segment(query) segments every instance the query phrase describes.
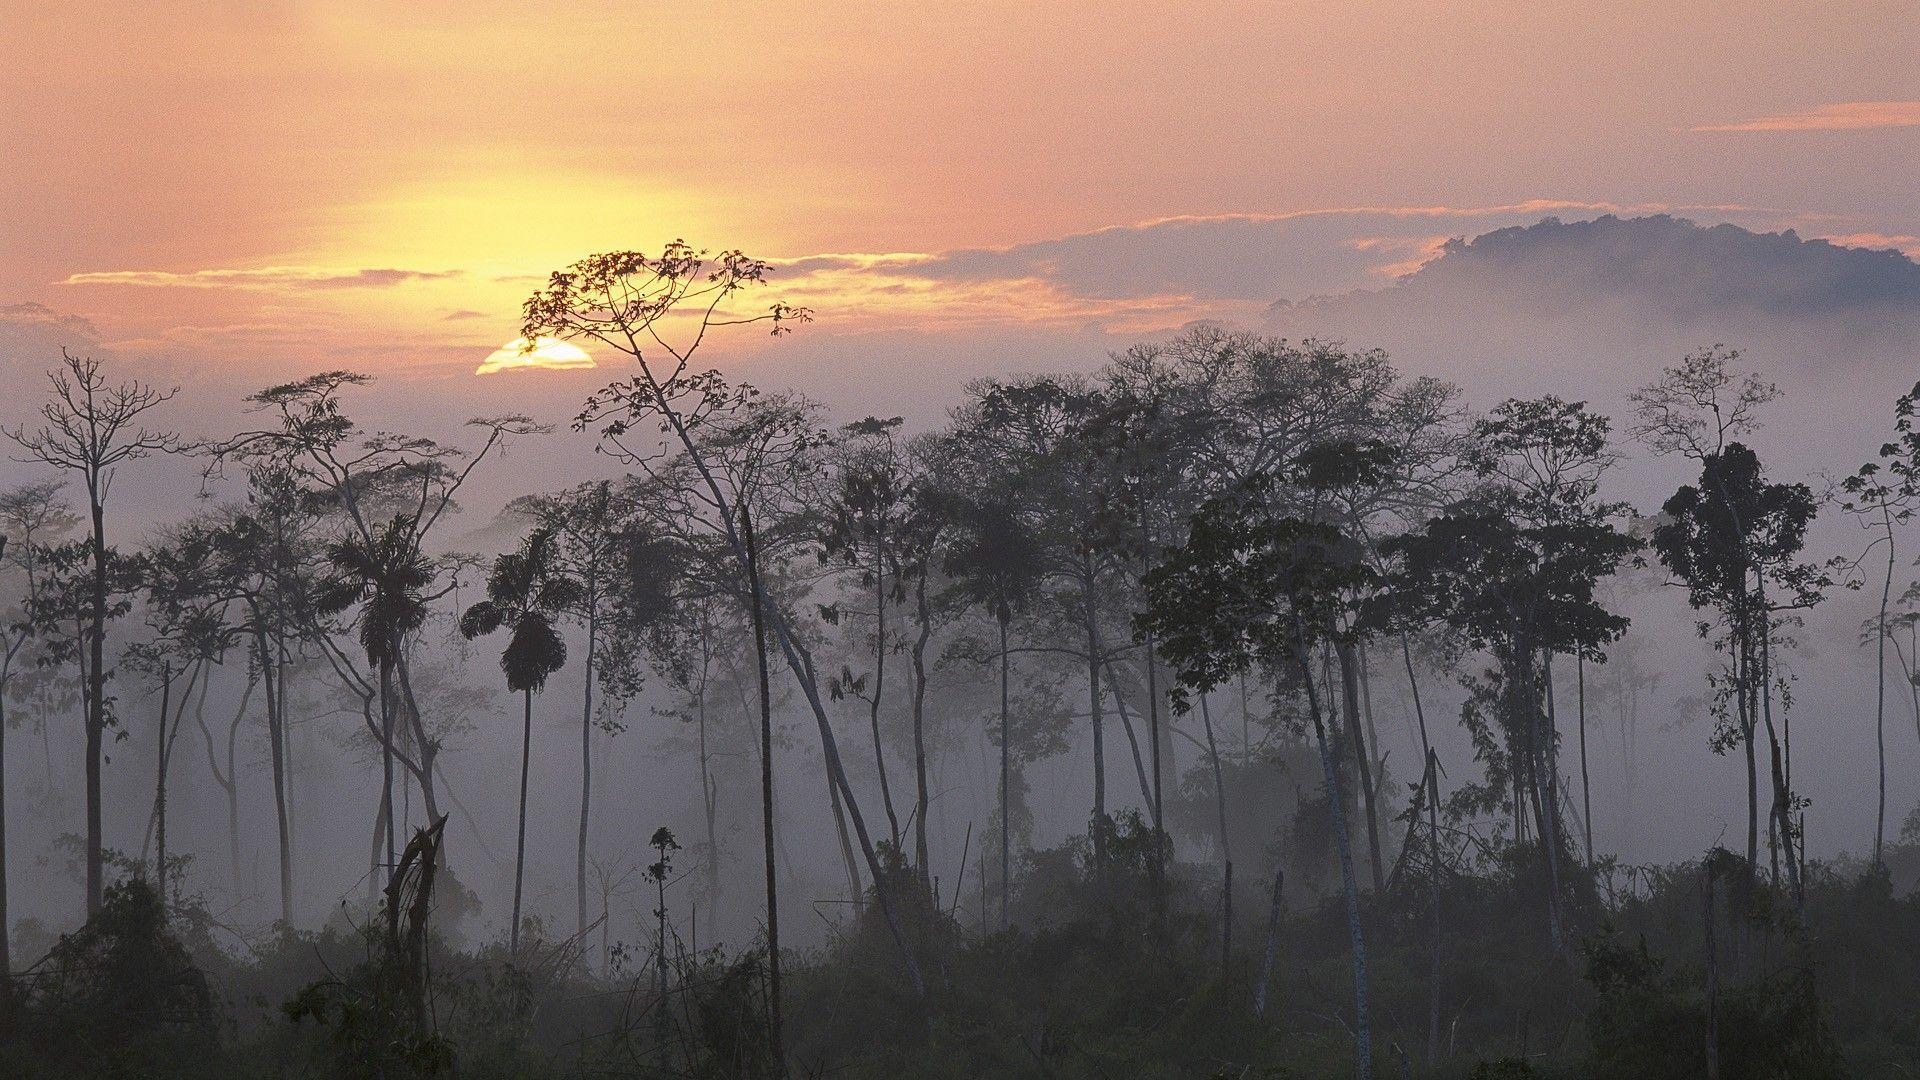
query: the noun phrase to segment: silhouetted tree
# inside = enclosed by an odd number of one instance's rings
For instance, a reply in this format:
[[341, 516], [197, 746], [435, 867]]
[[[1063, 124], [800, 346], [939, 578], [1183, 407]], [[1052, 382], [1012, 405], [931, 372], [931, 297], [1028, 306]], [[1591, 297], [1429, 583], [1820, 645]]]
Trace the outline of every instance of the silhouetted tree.
[[90, 918], [101, 906], [104, 884], [102, 825], [102, 768], [104, 735], [109, 723], [105, 647], [109, 609], [109, 553], [105, 506], [119, 465], [155, 454], [178, 451], [181, 445], [176, 435], [143, 428], [144, 416], [172, 398], [177, 390], [161, 390], [135, 380], [111, 385], [99, 361], [62, 350], [62, 368], [50, 374], [51, 399], [40, 408], [43, 425], [31, 431], [22, 425], [6, 433], [30, 459], [79, 476], [87, 497], [92, 579], [85, 645], [86, 715], [86, 912]]
[[553, 534], [542, 529], [529, 536], [518, 550], [497, 557], [487, 580], [487, 598], [469, 607], [460, 617], [460, 633], [470, 640], [506, 627], [511, 637], [499, 661], [510, 690], [523, 694], [523, 740], [520, 779], [514, 889], [509, 954], [517, 960], [524, 870], [528, 787], [530, 766], [533, 696], [567, 660], [567, 646], [555, 627], [555, 620], [579, 602], [580, 584], [558, 570]]

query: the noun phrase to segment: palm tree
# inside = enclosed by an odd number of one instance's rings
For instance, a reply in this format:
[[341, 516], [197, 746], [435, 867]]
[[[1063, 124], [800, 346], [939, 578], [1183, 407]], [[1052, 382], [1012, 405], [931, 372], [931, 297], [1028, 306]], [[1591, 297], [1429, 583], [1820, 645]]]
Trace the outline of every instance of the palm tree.
[[522, 763], [520, 775], [519, 812], [509, 956], [517, 957], [523, 883], [533, 694], [542, 688], [549, 676], [564, 666], [567, 654], [565, 642], [555, 628], [554, 621], [578, 602], [578, 582], [560, 572], [553, 533], [543, 529], [531, 534], [518, 550], [498, 556], [487, 581], [487, 598], [470, 606], [461, 616], [459, 630], [469, 641], [506, 626], [512, 635], [500, 662], [510, 690], [522, 692], [524, 704]]
[[339, 576], [321, 589], [315, 606], [324, 614], [334, 614], [359, 603], [358, 636], [369, 662], [379, 673], [383, 770], [382, 805], [390, 873], [396, 862], [393, 798], [394, 739], [392, 677], [406, 636], [425, 624], [429, 598], [423, 593], [435, 577], [434, 565], [419, 551], [414, 521], [398, 515], [365, 538], [353, 535], [328, 547], [328, 560]]

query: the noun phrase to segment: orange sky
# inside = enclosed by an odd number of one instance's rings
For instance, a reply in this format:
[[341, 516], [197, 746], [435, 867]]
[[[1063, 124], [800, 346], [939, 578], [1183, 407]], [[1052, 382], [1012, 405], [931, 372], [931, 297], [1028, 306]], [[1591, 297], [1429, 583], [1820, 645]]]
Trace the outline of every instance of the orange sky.
[[[1539, 200], [1568, 201], [1564, 214], [1673, 206], [1694, 216], [1919, 247], [1920, 23], [1910, 3], [1420, 2], [927, 4], [846, 2], [693, 4], [429, 2], [47, 4], [0, 0], [8, 57], [0, 82], [0, 308], [28, 301], [91, 321], [104, 348], [186, 364], [436, 363], [465, 371], [514, 333], [514, 313], [535, 277], [591, 250], [654, 246], [674, 236], [790, 260], [830, 252], [867, 256], [798, 265], [788, 281], [821, 311], [821, 331], [1045, 323], [1133, 331], [1251, 309], [1294, 288], [1343, 289], [1412, 265], [1438, 239], [1539, 216]], [[1251, 263], [1244, 296], [1198, 269], [1111, 283], [1059, 269], [1052, 241], [1184, 215], [1288, 232], [1271, 257], [1299, 265], [1295, 277]], [[1079, 244], [1118, 264], [1166, 256], [1126, 246], [1153, 230], [1122, 229]], [[923, 259], [942, 252], [1043, 244], [1023, 260]], [[1298, 211], [1355, 209], [1368, 213], [1294, 220]]]

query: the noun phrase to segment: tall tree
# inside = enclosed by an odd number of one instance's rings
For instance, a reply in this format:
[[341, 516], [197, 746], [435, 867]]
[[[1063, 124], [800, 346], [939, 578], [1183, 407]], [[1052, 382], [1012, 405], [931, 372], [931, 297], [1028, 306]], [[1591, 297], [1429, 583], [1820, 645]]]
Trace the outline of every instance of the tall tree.
[[[1818, 601], [1824, 581], [1816, 569], [1796, 561], [1818, 505], [1807, 485], [1767, 481], [1756, 454], [1737, 441], [1704, 457], [1698, 484], [1684, 485], [1663, 505], [1664, 522], [1653, 531], [1653, 546], [1668, 569], [1687, 586], [1690, 605], [1718, 612], [1723, 636], [1719, 645], [1728, 654], [1726, 680], [1715, 699], [1732, 704], [1716, 737], [1716, 749], [1743, 742], [1748, 756], [1748, 802], [1747, 875], [1750, 883], [1758, 867], [1758, 806], [1755, 739], [1763, 724], [1767, 733], [1773, 792], [1768, 832], [1784, 850], [1788, 880], [1796, 898], [1800, 893], [1800, 876], [1795, 851], [1794, 797], [1785, 778], [1780, 742], [1764, 700], [1768, 696], [1766, 655], [1776, 612], [1784, 607], [1807, 607]], [[1774, 585], [1776, 600], [1768, 600], [1767, 585]]]
[[[580, 809], [576, 841], [576, 933], [586, 933], [588, 917], [587, 873], [593, 784], [594, 729], [617, 730], [617, 709], [641, 690], [641, 669], [637, 656], [646, 637], [662, 627], [673, 606], [675, 566], [665, 544], [641, 523], [633, 485], [598, 479], [554, 495], [533, 496], [516, 500], [511, 508], [528, 517], [552, 537], [552, 571], [573, 581], [573, 598], [565, 613], [580, 626], [584, 647], [582, 684]], [[609, 692], [596, 711], [595, 690], [604, 688]]]
[[1044, 573], [1044, 556], [1037, 541], [1023, 525], [1008, 501], [990, 499], [983, 502], [962, 502], [956, 506], [956, 538], [945, 559], [945, 570], [952, 579], [954, 592], [966, 602], [988, 612], [996, 627], [999, 682], [999, 744], [1000, 888], [1001, 929], [1010, 927], [1011, 831], [1011, 791], [1014, 736], [1012, 724], [1010, 630], [1015, 613], [1024, 608]]
[[856, 697], [866, 702], [876, 771], [893, 847], [904, 854], [902, 829], [892, 794], [881, 727], [887, 657], [896, 647], [888, 615], [906, 599], [901, 547], [909, 503], [907, 464], [899, 433], [901, 418], [869, 418], [844, 426], [832, 450], [823, 500], [822, 553], [826, 561], [852, 571], [857, 599], [833, 607], [838, 618], [854, 615], [872, 619], [871, 670], [856, 676], [850, 668], [829, 682], [831, 697]]
[[[1753, 373], [1735, 375], [1740, 352], [1717, 345], [1693, 352], [1629, 397], [1636, 407], [1635, 435], [1658, 455], [1680, 455], [1701, 467], [1701, 486], [1683, 486], [1668, 503], [1692, 520], [1670, 519], [1653, 537], [1663, 562], [1688, 584], [1690, 604], [1721, 612], [1723, 636], [1718, 643], [1729, 657], [1715, 696], [1724, 720], [1715, 747], [1743, 743], [1747, 756], [1748, 804], [1747, 886], [1757, 873], [1758, 789], [1754, 732], [1765, 726], [1774, 792], [1769, 820], [1770, 848], [1787, 847], [1787, 871], [1799, 896], [1795, 851], [1795, 805], [1790, 778], [1791, 743], [1773, 723], [1772, 649], [1777, 611], [1805, 607], [1818, 599], [1822, 578], [1795, 560], [1815, 507], [1805, 486], [1772, 484], [1762, 477], [1757, 456], [1735, 440], [1758, 429], [1757, 411], [1780, 396], [1777, 387]], [[1787, 601], [1777, 606], [1768, 600], [1768, 584], [1787, 589]]]
[[1909, 524], [1920, 505], [1920, 432], [1915, 431], [1915, 416], [1920, 407], [1920, 384], [1895, 401], [1895, 439], [1881, 446], [1876, 461], [1867, 462], [1841, 482], [1841, 505], [1874, 537], [1855, 565], [1863, 562], [1876, 546], [1885, 545], [1885, 565], [1876, 617], [1869, 624], [1876, 643], [1876, 701], [1875, 718], [1878, 795], [1873, 853], [1874, 866], [1883, 868], [1887, 781], [1885, 721], [1886, 707], [1886, 656], [1893, 630], [1889, 612], [1899, 548], [1898, 526]]
[[105, 508], [118, 468], [125, 463], [182, 448], [176, 434], [144, 428], [144, 416], [173, 398], [177, 390], [159, 389], [135, 380], [111, 384], [99, 361], [62, 350], [62, 367], [50, 374], [51, 398], [39, 409], [44, 423], [33, 430], [21, 425], [5, 433], [33, 460], [79, 476], [87, 497], [92, 574], [85, 641], [86, 659], [85, 731], [86, 735], [86, 914], [90, 919], [101, 907], [104, 885], [102, 814], [102, 774], [104, 734], [109, 724], [105, 643], [109, 613], [109, 548]]
[[[682, 452], [712, 512], [717, 534], [749, 583], [753, 598], [814, 716], [831, 783], [846, 802], [886, 922], [916, 999], [925, 1002], [925, 983], [897, 905], [847, 779], [810, 653], [794, 633], [787, 614], [771, 602], [752, 568], [738, 523], [739, 489], [727, 486], [694, 431], [730, 399], [714, 393], [717, 376], [695, 370], [692, 365], [709, 331], [721, 326], [760, 323], [778, 333], [811, 314], [778, 301], [758, 314], [730, 315], [742, 291], [764, 284], [770, 266], [733, 249], [712, 257], [676, 240], [655, 257], [632, 251], [594, 255], [552, 275], [547, 286], [528, 299], [523, 311], [523, 336], [590, 339], [633, 360], [637, 374], [595, 395], [577, 423], [582, 426], [606, 424], [603, 433], [616, 441], [638, 425], [662, 433]], [[686, 335], [675, 338], [674, 314], [693, 317]], [[647, 452], [632, 456], [642, 461], [655, 456]]]
[[579, 602], [579, 583], [559, 570], [554, 535], [542, 529], [529, 536], [518, 550], [497, 557], [487, 581], [487, 597], [468, 608], [460, 617], [460, 633], [470, 640], [506, 627], [511, 637], [499, 661], [510, 690], [523, 694], [523, 740], [509, 955], [517, 960], [524, 868], [533, 704], [534, 694], [543, 688], [548, 678], [563, 667], [568, 653], [554, 622]]
[[[397, 573], [403, 563], [414, 562], [432, 577], [436, 568], [424, 555], [429, 535], [455, 506], [457, 496], [482, 463], [520, 436], [549, 430], [518, 414], [468, 420], [467, 426], [480, 434], [472, 447], [452, 446], [422, 435], [365, 430], [346, 413], [342, 393], [371, 385], [371, 376], [337, 369], [264, 389], [247, 397], [252, 410], [267, 416], [266, 424], [212, 446], [210, 476], [232, 461], [284, 470], [290, 481], [319, 497], [340, 520], [341, 534], [330, 547], [335, 552], [358, 552], [347, 561], [367, 565], [367, 558], [378, 557]], [[395, 724], [404, 720], [418, 761], [409, 771], [417, 780], [429, 821], [439, 819], [436, 762], [440, 746], [423, 713], [414, 687], [407, 643], [425, 619], [399, 629], [397, 638], [379, 652], [388, 657], [387, 677], [377, 684], [381, 718], [376, 738], [381, 742], [384, 770], [390, 774], [398, 747]], [[366, 592], [367, 579], [347, 593]], [[436, 857], [444, 855], [444, 844], [435, 844]], [[340, 614], [344, 606], [320, 614]]]

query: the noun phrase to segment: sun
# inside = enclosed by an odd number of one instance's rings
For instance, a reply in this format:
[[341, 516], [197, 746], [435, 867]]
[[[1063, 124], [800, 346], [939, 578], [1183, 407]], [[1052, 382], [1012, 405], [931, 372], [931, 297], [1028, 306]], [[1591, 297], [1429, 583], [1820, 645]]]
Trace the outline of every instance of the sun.
[[554, 338], [539, 337], [530, 345], [525, 337], [515, 339], [487, 356], [476, 370], [476, 374], [485, 375], [510, 370], [533, 369], [548, 369], [559, 370], [592, 368], [597, 365], [587, 352], [574, 344]]

